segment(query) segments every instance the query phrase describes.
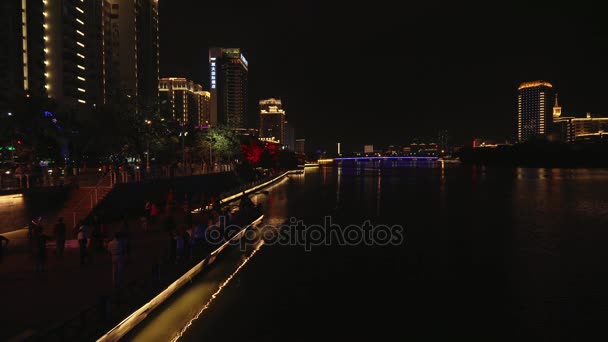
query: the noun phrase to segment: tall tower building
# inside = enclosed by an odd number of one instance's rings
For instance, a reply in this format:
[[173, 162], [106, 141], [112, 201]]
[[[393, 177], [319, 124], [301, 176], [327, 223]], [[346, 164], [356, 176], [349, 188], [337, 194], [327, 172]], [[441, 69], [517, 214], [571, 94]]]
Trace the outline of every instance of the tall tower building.
[[549, 82], [541, 81], [523, 82], [518, 88], [518, 106], [517, 129], [517, 138], [520, 143], [535, 137], [545, 136], [548, 134], [553, 122], [552, 107], [554, 94], [553, 87]]
[[110, 60], [110, 88], [115, 92], [109, 97], [119, 97], [125, 95], [134, 106], [136, 111], [153, 111], [158, 103], [159, 65], [159, 23], [158, 0], [135, 0], [131, 1], [109, 0], [111, 5], [110, 14], [111, 55]]
[[246, 128], [247, 124], [246, 120], [247, 112], [247, 95], [248, 63], [244, 56], [239, 48], [211, 48], [209, 52], [210, 80], [211, 104], [211, 111], [210, 122], [213, 127], [222, 124], [233, 129], [237, 129]]
[[285, 132], [285, 112], [282, 108], [282, 103], [280, 99], [269, 98], [269, 99], [259, 101], [260, 109], [260, 126], [259, 135], [260, 139], [277, 142], [283, 145], [286, 145]]

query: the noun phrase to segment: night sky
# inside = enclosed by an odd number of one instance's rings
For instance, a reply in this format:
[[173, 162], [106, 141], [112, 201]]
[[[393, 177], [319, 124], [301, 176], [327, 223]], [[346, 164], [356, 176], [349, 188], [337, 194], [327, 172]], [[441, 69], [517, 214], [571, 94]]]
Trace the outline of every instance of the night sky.
[[404, 8], [397, 8], [394, 1], [378, 0], [356, 4], [351, 1], [289, 1], [261, 2], [178, 0], [161, 0], [161, 76], [188, 77], [208, 88], [208, 47], [242, 47], [249, 62], [250, 119], [257, 127], [257, 102], [260, 98], [277, 97], [283, 99], [288, 121], [295, 125], [297, 137], [307, 138], [308, 148], [325, 147], [330, 151], [338, 140], [346, 150], [361, 150], [363, 144], [387, 145], [408, 143], [414, 138], [428, 139], [436, 136], [437, 128], [448, 128], [455, 144], [466, 143], [476, 137], [508, 139], [515, 135], [516, 87], [523, 81], [543, 79], [554, 84], [566, 115], [584, 116], [586, 111], [608, 115], [608, 82], [608, 22], [598, 0], [589, 6], [580, 1], [561, 4], [554, 2], [493, 2], [486, 7], [454, 1], [444, 3], [437, 1], [399, 2]]

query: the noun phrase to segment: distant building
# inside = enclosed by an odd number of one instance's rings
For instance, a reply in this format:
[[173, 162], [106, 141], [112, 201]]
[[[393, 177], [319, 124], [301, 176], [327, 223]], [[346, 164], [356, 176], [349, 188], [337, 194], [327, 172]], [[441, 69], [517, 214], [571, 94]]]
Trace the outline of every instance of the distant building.
[[547, 136], [553, 122], [553, 112], [551, 106], [553, 102], [553, 87], [549, 82], [541, 81], [523, 82], [518, 88], [518, 100], [517, 104], [518, 108], [517, 123], [517, 138], [519, 142], [523, 142], [533, 138]]
[[248, 63], [244, 56], [239, 48], [210, 48], [209, 53], [211, 108], [210, 122], [213, 127], [221, 124], [233, 129], [242, 129], [247, 127], [246, 116], [247, 118], [247, 112]]
[[285, 120], [284, 128], [285, 136], [283, 145], [289, 150], [291, 151], [295, 151], [295, 130], [294, 126], [290, 123], [286, 121]]
[[269, 98], [269, 99], [259, 101], [260, 109], [260, 128], [259, 132], [261, 140], [269, 141], [278, 143], [285, 146], [285, 112], [282, 108], [282, 103], [280, 99]]
[[447, 129], [440, 129], [437, 136], [438, 140], [438, 145], [439, 151], [441, 155], [451, 153], [450, 142], [449, 134]]
[[410, 144], [410, 152], [409, 154], [413, 156], [438, 156], [438, 145], [435, 143], [425, 143], [422, 142], [418, 143], [414, 143]]
[[604, 132], [608, 132], [608, 117], [593, 117], [591, 113], [587, 113], [584, 118], [563, 115], [562, 108], [559, 104], [556, 97], [553, 109], [553, 127], [551, 136], [551, 140], [566, 142], [589, 141], [603, 141], [604, 137]]
[[553, 122], [549, 140], [554, 141], [570, 142], [574, 141], [574, 137], [575, 135], [572, 122], [573, 117], [562, 116], [562, 108], [558, 102], [558, 97], [555, 93], [555, 102], [553, 108]]
[[604, 117], [605, 118], [599, 117], [593, 118], [591, 113], [587, 113], [585, 118], [572, 118], [572, 124], [575, 138], [582, 135], [593, 134], [603, 132], [608, 133], [608, 118]]
[[373, 153], [374, 151], [374, 146], [372, 145], [364, 145], [363, 153], [367, 154], [369, 153]]
[[306, 153], [305, 139], [296, 139], [295, 142], [295, 147], [294, 151], [297, 153], [304, 154]]
[[210, 93], [202, 90], [202, 86], [184, 78], [162, 78], [159, 83], [160, 103], [161, 116], [165, 118], [176, 120], [182, 124], [196, 126], [200, 128], [207, 126], [209, 124], [210, 104]]

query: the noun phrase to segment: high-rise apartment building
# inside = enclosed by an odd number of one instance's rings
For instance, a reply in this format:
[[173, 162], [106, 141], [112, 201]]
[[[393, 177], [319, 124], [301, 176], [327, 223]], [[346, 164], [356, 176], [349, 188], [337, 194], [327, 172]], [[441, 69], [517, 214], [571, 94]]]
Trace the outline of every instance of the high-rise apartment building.
[[108, 0], [2, 0], [0, 4], [0, 25], [6, 29], [0, 30], [0, 44], [6, 47], [0, 57], [0, 75], [3, 96], [19, 97], [23, 95], [49, 97], [63, 103], [91, 106], [108, 103], [119, 103], [123, 95], [132, 101], [136, 110], [153, 110], [157, 104], [158, 90], [158, 0], [136, 0], [130, 1]]
[[242, 129], [247, 127], [247, 94], [248, 72], [248, 63], [244, 56], [239, 48], [211, 48], [209, 52], [210, 80], [211, 104], [211, 113], [210, 122], [212, 126], [223, 125], [233, 129]]
[[553, 122], [553, 113], [552, 109], [553, 101], [553, 87], [549, 82], [541, 81], [523, 82], [518, 88], [518, 96], [517, 137], [518, 141], [522, 142], [530, 139], [536, 137], [544, 136], [549, 133]]

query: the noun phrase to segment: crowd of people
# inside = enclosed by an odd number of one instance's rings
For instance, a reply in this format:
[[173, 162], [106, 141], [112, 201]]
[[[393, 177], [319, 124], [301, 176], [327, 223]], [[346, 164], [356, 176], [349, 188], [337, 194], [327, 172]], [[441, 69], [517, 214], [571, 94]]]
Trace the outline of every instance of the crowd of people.
[[[132, 254], [133, 242], [132, 225], [139, 224], [143, 234], [150, 231], [161, 231], [166, 234], [166, 245], [163, 254], [166, 259], [176, 264], [184, 264], [194, 260], [199, 260], [213, 250], [214, 244], [207, 238], [216, 230], [215, 236], [222, 236], [225, 225], [234, 223], [252, 213], [256, 208], [250, 198], [243, 192], [238, 211], [231, 212], [234, 208], [222, 206], [218, 195], [202, 195], [195, 205], [187, 194], [182, 201], [177, 201], [171, 189], [163, 201], [145, 201], [140, 220], [130, 220], [123, 216], [120, 221], [111, 223], [112, 229], [99, 213], [93, 213], [90, 217], [79, 222], [69, 231], [61, 216], [53, 225], [52, 230], [44, 231], [42, 217], [34, 217], [28, 227], [28, 249], [34, 262], [34, 272], [38, 275], [43, 275], [46, 269], [50, 241], [54, 241], [55, 247], [53, 252], [59, 263], [63, 261], [69, 233], [78, 247], [79, 263], [81, 267], [88, 267], [98, 259], [107, 262], [101, 255], [109, 254], [112, 266], [112, 280], [115, 288], [123, 286], [125, 266]], [[0, 236], [0, 264], [2, 261], [3, 251], [10, 242], [7, 238]]]

